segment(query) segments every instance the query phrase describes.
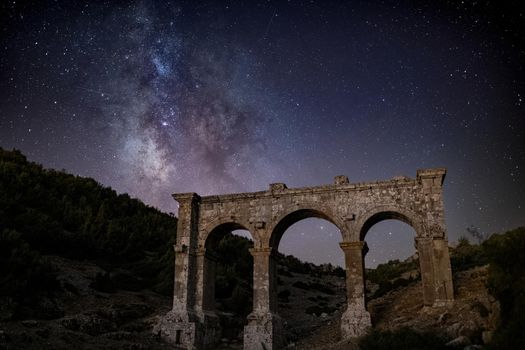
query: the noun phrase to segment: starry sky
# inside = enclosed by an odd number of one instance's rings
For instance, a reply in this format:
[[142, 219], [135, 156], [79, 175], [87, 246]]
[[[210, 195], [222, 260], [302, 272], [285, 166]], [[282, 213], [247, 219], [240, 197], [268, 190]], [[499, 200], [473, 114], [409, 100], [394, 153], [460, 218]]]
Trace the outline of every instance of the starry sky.
[[[386, 179], [399, 175], [414, 177], [418, 167], [448, 167], [444, 193], [446, 222], [451, 242], [466, 234], [470, 225], [487, 234], [525, 225], [525, 155], [524, 140], [525, 52], [524, 13], [515, 1], [259, 1], [3, 1], [0, 7], [0, 147], [21, 149], [29, 159], [50, 167], [89, 177], [120, 192], [126, 192], [168, 213], [178, 209], [170, 194], [176, 192], [196, 192], [202, 195], [265, 190], [269, 183], [285, 182], [290, 188], [331, 183], [335, 175], [344, 174], [356, 182]], [[343, 263], [338, 229], [327, 221], [307, 218], [291, 227], [281, 240], [280, 250], [316, 262]], [[387, 220], [374, 226], [366, 238], [370, 247], [367, 265], [412, 255], [414, 231], [406, 224]]]

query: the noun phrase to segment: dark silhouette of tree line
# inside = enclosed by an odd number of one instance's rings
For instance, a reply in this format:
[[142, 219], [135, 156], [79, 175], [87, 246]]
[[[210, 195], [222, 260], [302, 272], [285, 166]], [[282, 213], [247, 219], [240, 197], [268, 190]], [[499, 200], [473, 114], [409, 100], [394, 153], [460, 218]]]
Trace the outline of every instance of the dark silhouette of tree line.
[[124, 194], [118, 194], [110, 188], [103, 186], [92, 179], [44, 168], [38, 164], [28, 161], [22, 153], [16, 150], [8, 151], [0, 148], [0, 296], [4, 304], [26, 304], [39, 297], [42, 293], [53, 293], [58, 287], [51, 265], [46, 262], [46, 255], [56, 255], [77, 260], [95, 260], [112, 267], [122, 267], [133, 271], [144, 287], [148, 287], [158, 292], [168, 294], [172, 292], [173, 276], [173, 263], [172, 246], [175, 238], [177, 219]]

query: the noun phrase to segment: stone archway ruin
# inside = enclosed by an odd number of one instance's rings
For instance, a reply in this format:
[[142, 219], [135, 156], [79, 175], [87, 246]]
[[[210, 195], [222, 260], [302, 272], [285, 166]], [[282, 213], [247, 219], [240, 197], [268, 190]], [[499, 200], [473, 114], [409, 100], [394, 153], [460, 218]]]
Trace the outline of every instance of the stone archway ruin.
[[370, 315], [366, 309], [364, 289], [364, 255], [367, 250], [364, 237], [369, 228], [379, 221], [387, 219], [398, 219], [411, 225], [416, 231], [416, 246], [420, 259], [424, 304], [436, 306], [453, 301], [453, 289], [449, 254], [443, 213], [442, 186], [446, 172], [444, 168], [418, 170], [416, 178], [398, 177], [385, 181], [365, 183], [349, 183], [347, 176], [336, 176], [333, 184], [315, 187], [289, 188], [283, 183], [271, 184], [267, 191], [201, 197], [194, 193], [173, 194], [174, 199], [179, 202], [179, 217], [175, 250], [175, 276], [173, 308], [158, 325], [158, 331], [171, 342], [184, 349], [200, 349], [213, 346], [221, 336], [218, 318], [214, 311], [214, 261], [208, 249], [212, 241], [220, 238], [223, 232], [239, 229], [249, 230], [253, 238], [254, 246], [250, 251], [254, 258], [253, 289], [253, 309], [244, 330], [244, 349], [279, 349], [283, 344], [280, 319], [277, 313], [276, 280], [276, 264], [273, 257], [283, 232], [295, 222], [308, 217], [320, 217], [333, 223], [341, 230], [342, 238], [341, 247], [345, 256], [346, 274], [347, 307], [341, 318], [341, 330], [343, 339], [362, 336], [371, 325]]

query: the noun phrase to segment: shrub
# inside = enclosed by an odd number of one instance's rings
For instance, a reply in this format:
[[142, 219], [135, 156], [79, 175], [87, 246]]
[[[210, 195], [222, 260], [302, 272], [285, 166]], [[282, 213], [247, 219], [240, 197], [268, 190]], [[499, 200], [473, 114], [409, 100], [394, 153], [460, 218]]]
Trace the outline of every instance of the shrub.
[[[22, 235], [16, 231], [6, 229], [0, 232], [0, 300], [10, 300], [5, 303], [10, 310], [8, 318], [22, 318], [28, 315], [29, 310], [32, 308], [40, 309], [40, 305], [41, 297], [45, 295], [51, 295], [59, 289], [59, 285], [54, 272], [50, 264], [36, 251], [32, 249], [29, 244], [23, 240]], [[35, 315], [41, 313], [37, 309]]]
[[[59, 171], [43, 169], [41, 165], [30, 162], [18, 151], [6, 151], [0, 148], [0, 232], [7, 230], [17, 233], [18, 246], [8, 248], [7, 256], [23, 254], [29, 262], [35, 260], [41, 261], [40, 256], [51, 254], [79, 260], [96, 260], [132, 270], [149, 286], [163, 292], [171, 293], [173, 280], [173, 255], [171, 244], [175, 237], [177, 219], [131, 198], [126, 194], [119, 195], [112, 189], [104, 187], [92, 179], [75, 176]], [[9, 293], [17, 293], [10, 287], [31, 283], [38, 285], [43, 281], [37, 282], [41, 275], [32, 272], [44, 263], [24, 265], [18, 262], [19, 272], [11, 276]], [[41, 292], [42, 288], [28, 288], [35, 295]]]
[[382, 331], [374, 330], [364, 337], [360, 339], [359, 344], [361, 350], [389, 350], [393, 349], [414, 350], [443, 350], [448, 349], [444, 344], [444, 340], [432, 333], [420, 333], [408, 328], [403, 328], [396, 331]]
[[323, 313], [330, 314], [336, 310], [336, 308], [335, 307], [323, 306], [319, 306], [315, 305], [317, 306], [311, 306], [307, 308], [306, 308], [305, 312], [308, 314], [314, 314], [318, 316], [319, 316]]
[[335, 295], [335, 291], [329, 287], [325, 285], [323, 285], [317, 282], [315, 282], [310, 284], [310, 288], [321, 292], [330, 295]]
[[220, 241], [214, 252], [217, 257], [215, 291], [215, 297], [219, 302], [217, 307], [221, 310], [231, 312], [244, 317], [252, 310], [253, 268], [253, 258], [248, 249], [253, 246], [253, 242], [247, 238], [234, 235], [229, 233], [224, 236]]
[[291, 294], [292, 293], [288, 290], [283, 290], [278, 293], [278, 297], [279, 301], [286, 302], [288, 302]]
[[501, 309], [501, 323], [495, 333], [490, 347], [493, 349], [521, 349], [525, 348], [525, 334], [522, 329], [525, 329], [525, 275], [522, 270], [525, 265], [525, 228], [523, 227], [502, 234], [497, 234], [492, 236], [482, 244], [490, 263], [488, 285], [490, 292], [499, 300]]
[[389, 282], [400, 277], [404, 273], [409, 271], [414, 270], [419, 268], [419, 260], [414, 260], [406, 262], [401, 262], [398, 260], [393, 260], [383, 264], [379, 264], [375, 269], [368, 269], [366, 272], [366, 278], [372, 282], [380, 285], [383, 283]]
[[305, 290], [309, 290], [311, 289], [309, 284], [305, 283], [301, 281], [297, 281], [292, 284], [293, 287]]
[[112, 293], [116, 291], [116, 287], [115, 284], [112, 279], [110, 273], [105, 272], [103, 273], [97, 273], [95, 277], [95, 279], [90, 285], [90, 287], [98, 291], [106, 293]]
[[408, 279], [402, 278], [395, 279], [394, 281], [384, 281], [379, 284], [379, 287], [375, 292], [372, 297], [373, 298], [378, 298], [386, 294], [391, 291], [401, 287], [405, 287], [415, 281], [419, 280], [419, 275], [417, 278], [409, 277]]
[[463, 271], [472, 268], [472, 267], [485, 265], [489, 262], [483, 247], [484, 246], [471, 244], [466, 238], [460, 238], [458, 242], [458, 246], [451, 250], [451, 266], [454, 272]]

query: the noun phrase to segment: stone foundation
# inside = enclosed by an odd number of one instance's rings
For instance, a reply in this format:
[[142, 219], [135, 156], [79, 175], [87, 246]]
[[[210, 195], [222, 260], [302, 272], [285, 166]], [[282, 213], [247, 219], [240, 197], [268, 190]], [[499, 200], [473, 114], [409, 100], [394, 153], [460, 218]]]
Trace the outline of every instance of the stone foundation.
[[360, 337], [364, 335], [368, 332], [371, 327], [371, 318], [369, 312], [363, 308], [359, 309], [352, 309], [349, 307], [343, 314], [341, 318], [341, 333], [342, 339], [348, 339], [353, 338]]
[[220, 321], [217, 315], [213, 313], [204, 313], [198, 316], [194, 315], [177, 314], [171, 311], [164, 316], [154, 328], [154, 333], [159, 335], [170, 343], [179, 348], [191, 350], [204, 349], [213, 349], [216, 344], [220, 341], [221, 333]]
[[192, 350], [198, 349], [196, 341], [197, 337], [196, 330], [198, 326], [196, 321], [190, 321], [193, 317], [188, 314], [183, 314], [170, 311], [160, 319], [159, 323], [154, 327], [153, 332], [159, 335], [164, 339], [173, 345], [181, 347], [185, 349]]
[[248, 325], [245, 326], [244, 331], [244, 350], [276, 350], [281, 348], [284, 344], [281, 318], [277, 315], [269, 313], [265, 314], [253, 314], [253, 313], [248, 316]]

